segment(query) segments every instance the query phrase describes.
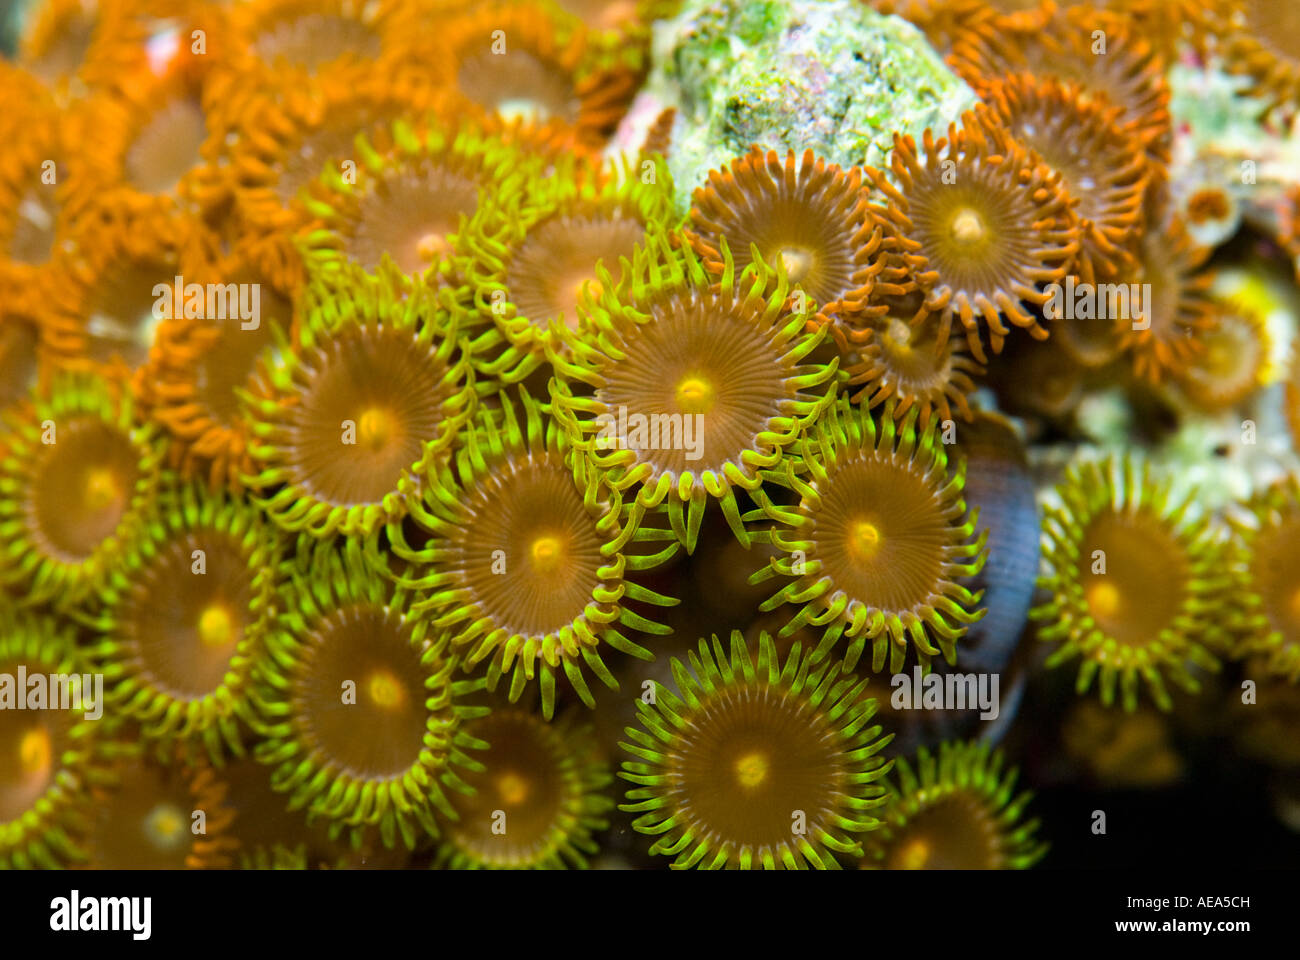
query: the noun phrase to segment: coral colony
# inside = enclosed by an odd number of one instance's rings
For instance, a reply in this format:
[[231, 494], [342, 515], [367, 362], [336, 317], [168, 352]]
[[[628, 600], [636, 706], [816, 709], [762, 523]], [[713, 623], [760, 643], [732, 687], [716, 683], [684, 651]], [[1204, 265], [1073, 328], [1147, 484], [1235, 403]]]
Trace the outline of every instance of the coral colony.
[[1297, 823], [1300, 726], [1300, 7], [1262, 0], [515, 0], [37, 0], [4, 23], [0, 109], [0, 868], [1031, 868], [1060, 829], [1042, 810], [1045, 786], [1159, 790], [1195, 774], [1209, 729], [1268, 784], [1279, 820]]

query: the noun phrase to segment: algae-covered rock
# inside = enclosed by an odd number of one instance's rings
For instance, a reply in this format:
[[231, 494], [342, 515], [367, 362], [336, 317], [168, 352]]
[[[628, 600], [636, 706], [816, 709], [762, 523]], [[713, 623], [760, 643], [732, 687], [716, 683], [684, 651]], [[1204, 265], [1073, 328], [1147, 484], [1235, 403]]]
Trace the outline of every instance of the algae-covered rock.
[[[1300, 179], [1300, 118], [1285, 125], [1270, 122], [1267, 102], [1248, 96], [1251, 79], [1228, 74], [1221, 62], [1212, 59], [1207, 63], [1179, 63], [1169, 71], [1174, 137], [1173, 159], [1170, 169], [1171, 197], [1197, 243], [1216, 247], [1235, 234], [1243, 218], [1262, 234], [1279, 233], [1278, 212], [1286, 208], [1285, 196]], [[1189, 210], [1192, 199], [1207, 188], [1226, 199], [1227, 210], [1210, 220]]]
[[810, 149], [833, 163], [882, 165], [890, 152], [895, 129], [919, 135], [928, 125], [944, 130], [977, 100], [968, 86], [954, 75], [915, 27], [900, 18], [880, 15], [858, 0], [688, 0], [679, 16], [655, 26], [653, 71], [620, 139], [629, 147], [664, 108], [677, 108], [669, 156], [679, 210], [688, 209], [690, 194], [709, 174], [755, 145], [781, 151]]

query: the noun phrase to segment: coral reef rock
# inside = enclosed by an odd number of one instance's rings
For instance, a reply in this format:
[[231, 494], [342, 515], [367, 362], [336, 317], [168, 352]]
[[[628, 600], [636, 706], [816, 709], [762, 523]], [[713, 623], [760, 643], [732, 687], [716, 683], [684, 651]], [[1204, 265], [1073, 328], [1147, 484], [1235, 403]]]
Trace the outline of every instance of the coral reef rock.
[[707, 180], [707, 174], [755, 145], [780, 151], [808, 149], [839, 165], [885, 165], [896, 131], [919, 136], [927, 126], [942, 132], [977, 100], [970, 88], [950, 71], [919, 30], [899, 17], [880, 15], [858, 0], [688, 0], [678, 17], [655, 24], [653, 72], [615, 140], [615, 147], [635, 150], [663, 110], [676, 109], [667, 161], [676, 185], [676, 205], [684, 213], [693, 190]]

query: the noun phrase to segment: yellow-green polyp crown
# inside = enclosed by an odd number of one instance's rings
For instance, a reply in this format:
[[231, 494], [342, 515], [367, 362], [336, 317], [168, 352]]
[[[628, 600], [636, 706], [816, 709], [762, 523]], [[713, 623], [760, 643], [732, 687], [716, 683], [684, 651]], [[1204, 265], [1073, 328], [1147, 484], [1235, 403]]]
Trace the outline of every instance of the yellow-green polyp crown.
[[738, 630], [731, 635], [729, 656], [716, 635], [689, 655], [690, 668], [674, 658], [671, 664], [677, 692], [657, 684], [652, 703], [639, 702], [639, 726], [625, 729], [629, 740], [620, 745], [636, 759], [625, 761], [620, 776], [634, 785], [620, 809], [639, 814], [634, 829], [658, 837], [649, 852], [674, 857], [672, 867], [763, 869], [839, 868], [838, 855], [859, 856], [862, 848], [854, 836], [879, 825], [872, 812], [883, 803], [880, 779], [890, 766], [877, 754], [893, 737], [880, 737], [881, 727], [868, 725], [875, 712], [875, 701], [864, 696], [867, 681], [843, 672], [839, 664], [810, 665], [796, 643], [782, 664], [769, 634], [761, 634], [756, 662]]

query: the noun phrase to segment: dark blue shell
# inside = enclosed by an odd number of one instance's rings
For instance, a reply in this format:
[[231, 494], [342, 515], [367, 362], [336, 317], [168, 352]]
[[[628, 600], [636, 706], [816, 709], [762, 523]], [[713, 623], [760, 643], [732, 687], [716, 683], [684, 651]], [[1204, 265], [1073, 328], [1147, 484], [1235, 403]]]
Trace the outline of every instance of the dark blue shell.
[[[984, 722], [975, 710], [911, 710], [895, 712], [882, 721], [897, 735], [888, 752], [893, 755], [914, 753], [917, 746], [937, 747], [942, 740], [978, 737], [997, 744], [1014, 720], [1024, 692], [1027, 656], [1016, 656], [1025, 629], [1039, 568], [1040, 546], [1040, 522], [1035, 490], [1024, 448], [1012, 425], [1001, 417], [980, 411], [972, 424], [958, 424], [954, 459], [964, 456], [967, 466], [965, 496], [969, 509], [979, 508], [978, 529], [990, 529], [988, 558], [980, 574], [962, 581], [969, 589], [985, 591], [981, 603], [988, 611], [957, 643], [957, 666], [951, 667], [939, 657], [931, 661], [937, 674], [999, 674], [999, 715]], [[885, 698], [890, 697], [890, 678], [886, 677], [874, 695]]]
[[965, 495], [969, 509], [979, 508], [978, 527], [990, 529], [988, 559], [981, 573], [963, 585], [984, 591], [982, 604], [988, 611], [958, 644], [958, 670], [992, 671], [1006, 668], [1025, 626], [1039, 570], [1041, 521], [1034, 486], [1023, 445], [1010, 423], [1000, 416], [980, 411], [972, 424], [958, 424], [956, 451], [967, 460]]

